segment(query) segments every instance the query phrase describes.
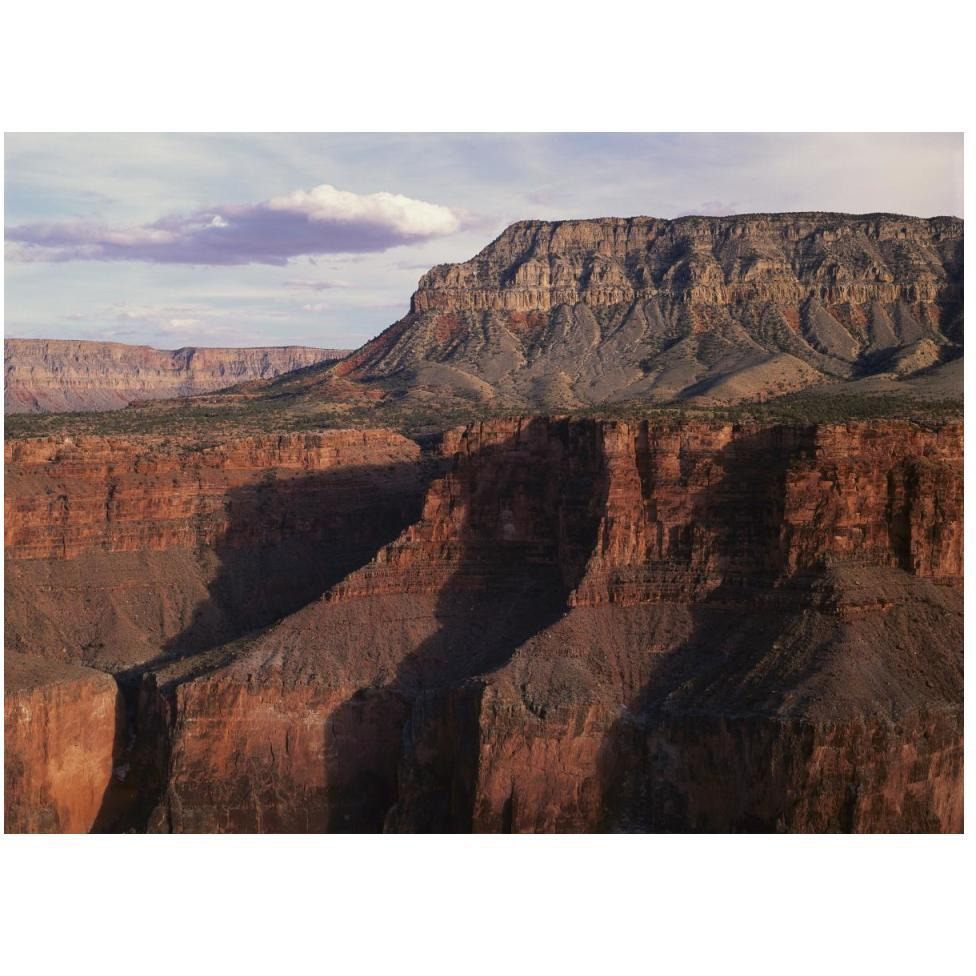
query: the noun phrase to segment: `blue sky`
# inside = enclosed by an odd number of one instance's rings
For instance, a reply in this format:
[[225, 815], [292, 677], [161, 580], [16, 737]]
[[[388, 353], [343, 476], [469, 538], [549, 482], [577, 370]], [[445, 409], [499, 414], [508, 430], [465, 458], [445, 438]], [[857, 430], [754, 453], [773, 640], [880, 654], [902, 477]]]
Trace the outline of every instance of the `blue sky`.
[[404, 314], [419, 276], [433, 264], [469, 259], [511, 222], [519, 219], [819, 210], [963, 215], [961, 134], [551, 134], [529, 135], [403, 134], [7, 135], [5, 141], [5, 303], [6, 335], [111, 340], [173, 348], [184, 345], [274, 345], [291, 343], [350, 348], [358, 346]]

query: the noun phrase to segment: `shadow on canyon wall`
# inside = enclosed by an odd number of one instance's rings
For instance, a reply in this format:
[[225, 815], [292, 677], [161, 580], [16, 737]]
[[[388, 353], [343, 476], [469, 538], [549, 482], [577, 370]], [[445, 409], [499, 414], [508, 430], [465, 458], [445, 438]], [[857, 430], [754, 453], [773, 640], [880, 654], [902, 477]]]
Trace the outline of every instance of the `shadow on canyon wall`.
[[[813, 727], [800, 721], [785, 739], [777, 713], [787, 702], [803, 710], [806, 681], [822, 669], [827, 646], [837, 635], [832, 617], [815, 611], [827, 567], [815, 565], [790, 571], [784, 515], [790, 466], [814, 450], [814, 429], [770, 428], [732, 441], [720, 459], [721, 476], [696, 498], [691, 519], [672, 540], [664, 562], [714, 586], [692, 598], [692, 632], [677, 648], [647, 656], [642, 685], [604, 735], [596, 761], [596, 807], [580, 816], [580, 829], [623, 831], [763, 831], [789, 828], [791, 775], [804, 768], [815, 745]], [[323, 729], [326, 791], [308, 818], [309, 829], [334, 832], [472, 830], [480, 745], [482, 677], [505, 665], [519, 647], [563, 616], [595, 546], [609, 486], [595, 425], [587, 444], [584, 425], [531, 420], [512, 439], [454, 459], [452, 502], [465, 505], [466, 519], [449, 577], [435, 592], [436, 631], [402, 658], [390, 682], [360, 688], [332, 713]], [[112, 786], [98, 829], [142, 829], [166, 786], [167, 716], [154, 709], [153, 666], [182, 659], [199, 675], [218, 665], [207, 657], [216, 648], [303, 606], [356, 570], [418, 518], [432, 470], [406, 467], [400, 489], [389, 490], [398, 470], [373, 470], [375, 490], [356, 492], [350, 507], [336, 509], [337, 485], [331, 478], [284, 486], [272, 482], [231, 499], [231, 523], [218, 550], [221, 566], [206, 604], [154, 662], [122, 677], [129, 682], [129, 736], [118, 763], [133, 766], [135, 778]], [[646, 439], [635, 444], [643, 500], [652, 519], [655, 502], [654, 468]], [[828, 829], [852, 829], [857, 796], [841, 796]], [[297, 509], [314, 510], [316, 500], [332, 509], [327, 524], [288, 524]], [[260, 523], [281, 525], [281, 543], [263, 543], [248, 534]], [[897, 561], [904, 560], [904, 528], [896, 517], [891, 541]], [[239, 631], [227, 631], [220, 621], [239, 605]], [[512, 809], [501, 813], [502, 829], [512, 829]]]
[[355, 466], [293, 477], [277, 477], [273, 471], [259, 483], [231, 490], [225, 502], [225, 524], [211, 553], [203, 547], [196, 553], [204, 571], [212, 573], [206, 600], [196, 607], [184, 630], [167, 641], [155, 658], [115, 675], [124, 698], [125, 729], [119, 740], [114, 763], [117, 772], [106, 792], [94, 831], [143, 830], [164, 789], [169, 758], [168, 712], [165, 693], [159, 695], [155, 671], [177, 663], [194, 676], [207, 674], [225, 663], [218, 648], [267, 627], [310, 602], [364, 564], [419, 517], [426, 488], [438, 471], [437, 464], [424, 457], [415, 462]]
[[[360, 689], [333, 714], [325, 731], [329, 796], [327, 831], [376, 832], [384, 829], [429, 832], [463, 832], [471, 829], [479, 746], [480, 686], [476, 678], [505, 664], [522, 642], [554, 623], [567, 610], [567, 599], [579, 580], [595, 543], [607, 489], [597, 425], [587, 425], [570, 471], [553, 463], [545, 454], [533, 453], [532, 442], [542, 440], [557, 453], [573, 434], [572, 424], [531, 419], [511, 440], [482, 448], [473, 459], [460, 459], [454, 473], [468, 503], [462, 549], [451, 576], [438, 593], [435, 612], [439, 629], [400, 662], [394, 681], [380, 688]], [[507, 518], [520, 523], [510, 539], [500, 530]]]
[[[607, 733], [598, 754], [597, 775], [602, 801], [596, 828], [611, 831], [678, 832], [776, 829], [776, 817], [763, 816], [758, 801], [786, 788], [775, 780], [784, 773], [758, 756], [776, 734], [777, 722], [769, 717], [817, 669], [821, 649], [831, 633], [808, 628], [800, 651], [783, 637], [808, 621], [807, 611], [819, 572], [816, 567], [791, 575], [787, 565], [787, 542], [783, 530], [788, 471], [795, 460], [812, 455], [815, 431], [774, 428], [735, 441], [723, 450], [723, 477], [704, 493], [689, 534], [699, 527], [713, 532], [711, 573], [719, 584], [692, 607], [693, 631], [681, 645], [650, 663], [648, 679]], [[651, 467], [639, 462], [639, 470], [645, 499], [651, 495]], [[681, 539], [676, 554], [681, 561], [691, 560], [693, 539]], [[749, 722], [761, 730], [747, 742]], [[796, 741], [796, 749], [812, 748], [812, 742]]]

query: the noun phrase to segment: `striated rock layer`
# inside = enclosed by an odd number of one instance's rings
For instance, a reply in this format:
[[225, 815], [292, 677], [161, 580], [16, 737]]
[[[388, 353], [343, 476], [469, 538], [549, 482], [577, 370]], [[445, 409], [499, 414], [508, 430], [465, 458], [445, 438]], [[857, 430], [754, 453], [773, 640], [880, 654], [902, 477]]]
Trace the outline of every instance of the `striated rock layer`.
[[[819, 384], [880, 375], [896, 381], [939, 366], [962, 355], [963, 222], [950, 216], [925, 219], [886, 214], [797, 213], [661, 219], [646, 217], [515, 223], [469, 262], [435, 267], [421, 279], [407, 316], [328, 372], [314, 371], [301, 382], [341, 392], [341, 377], [384, 390], [395, 388], [417, 401], [448, 395], [522, 408], [573, 409], [584, 405], [631, 400], [689, 400], [718, 403], [768, 398]], [[949, 382], [944, 393], [962, 396]]]
[[368, 485], [355, 483], [356, 474], [370, 474], [395, 486], [397, 466], [417, 464], [421, 450], [415, 442], [389, 430], [257, 435], [207, 447], [182, 447], [179, 443], [153, 437], [46, 437], [5, 442], [5, 555], [13, 560], [46, 557], [71, 559], [94, 550], [112, 552], [209, 547], [219, 543], [233, 545], [319, 531], [308, 519], [328, 519], [328, 511], [317, 509], [307, 494], [316, 492], [322, 479], [337, 481], [330, 498], [334, 505], [340, 495], [360, 497]]
[[173, 351], [110, 342], [37, 339], [5, 339], [5, 413], [111, 410], [121, 408], [136, 400], [158, 399], [206, 393], [251, 380], [266, 379], [309, 366], [342, 358], [346, 351], [295, 346], [257, 348], [183, 348]]
[[962, 822], [962, 425], [883, 421], [803, 426], [668, 420], [636, 423], [537, 418], [479, 423], [449, 432], [429, 450], [388, 431], [267, 436], [192, 451], [155, 440], [33, 439], [7, 444], [7, 661], [28, 677], [7, 680], [7, 820], [19, 830], [393, 831], [960, 831]]
[[957, 831], [962, 829], [962, 426], [880, 422], [806, 428], [684, 423], [622, 424], [540, 419], [476, 425], [447, 435], [443, 447], [452, 469], [429, 488], [420, 520], [316, 601], [204, 664], [178, 660], [144, 678], [145, 739], [167, 741], [143, 827], [166, 830], [620, 830]]
[[7, 648], [54, 659], [125, 671], [162, 654], [202, 650], [266, 624], [308, 602], [369, 558], [417, 515], [427, 475], [416, 443], [390, 431], [377, 430], [258, 436], [206, 448], [188, 448], [151, 438], [44, 438], [8, 442], [5, 447], [5, 635]]
[[148, 721], [138, 692], [141, 675], [160, 661], [189, 656], [195, 666], [212, 649], [299, 608], [359, 565], [418, 516], [428, 471], [417, 444], [388, 430], [260, 436], [206, 448], [185, 448], [160, 439], [50, 438], [7, 442], [5, 464], [6, 823], [8, 831], [67, 831], [115, 828], [141, 804], [166, 734], [147, 746], [134, 735]]

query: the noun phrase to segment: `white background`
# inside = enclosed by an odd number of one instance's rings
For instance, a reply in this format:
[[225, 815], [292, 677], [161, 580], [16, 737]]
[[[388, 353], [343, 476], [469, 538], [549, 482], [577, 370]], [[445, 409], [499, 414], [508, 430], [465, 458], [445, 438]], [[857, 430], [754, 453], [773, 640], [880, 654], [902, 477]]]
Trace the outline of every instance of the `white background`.
[[[65, 973], [525, 973], [605, 972], [878, 974], [955, 972], [963, 966], [972, 912], [973, 845], [968, 837], [141, 837], [4, 837], [0, 854], [2, 956], [8, 972]], [[960, 131], [971, 122], [963, 91], [971, 86], [972, 38], [961, 3], [931, 2], [652, 3], [349, 3], [340, 10], [320, 2], [22, 2], [3, 14], [3, 130], [271, 130], [669, 130]]]

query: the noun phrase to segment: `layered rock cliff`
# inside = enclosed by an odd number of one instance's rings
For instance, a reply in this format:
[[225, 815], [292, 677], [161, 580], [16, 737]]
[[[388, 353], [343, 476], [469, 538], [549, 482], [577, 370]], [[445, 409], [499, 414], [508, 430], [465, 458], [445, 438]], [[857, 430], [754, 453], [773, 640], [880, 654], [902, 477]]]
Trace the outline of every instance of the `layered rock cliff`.
[[[196, 462], [145, 444], [138, 458], [111, 457], [111, 446], [20, 442], [8, 447], [8, 644], [18, 653], [92, 665], [114, 672], [127, 701], [124, 744], [98, 814], [80, 806], [75, 821], [106, 829], [201, 831], [447, 830], [526, 831], [613, 830], [959, 831], [962, 819], [962, 427], [885, 421], [809, 427], [656, 420], [633, 424], [538, 418], [478, 424], [447, 433], [425, 461], [417, 445], [386, 432], [298, 436], [221, 445]], [[323, 463], [356, 476], [307, 493], [287, 487]], [[7, 742], [34, 783], [41, 749]], [[278, 584], [270, 597], [247, 567], [260, 560]], [[15, 785], [12, 802], [34, 810], [40, 791]], [[217, 501], [240, 489], [249, 500], [229, 516]], [[58, 829], [55, 820], [27, 812], [23, 829]], [[52, 509], [41, 485], [46, 477], [68, 503]], [[203, 580], [196, 595], [172, 586], [184, 577]], [[164, 608], [145, 591], [181, 593]], [[128, 527], [114, 525], [116, 503]]]
[[34, 832], [112, 829], [141, 804], [166, 736], [135, 749], [135, 732], [152, 712], [140, 707], [139, 680], [154, 661], [200, 655], [305, 605], [357, 566], [417, 517], [429, 473], [415, 443], [389, 431], [344, 431], [247, 438], [203, 449], [152, 438], [53, 438], [7, 442], [5, 461], [6, 830]]
[[118, 343], [38, 339], [5, 339], [5, 413], [111, 410], [121, 408], [135, 400], [147, 400], [200, 394], [228, 387], [245, 381], [273, 378], [290, 371], [342, 358], [346, 351], [295, 346], [258, 348], [201, 348], [187, 347], [172, 351]]
[[200, 663], [188, 658], [164, 665], [143, 680], [145, 711], [169, 742], [149, 828], [184, 830], [583, 830], [604, 829], [959, 830], [961, 825], [961, 428], [878, 423], [803, 429], [698, 424], [622, 425], [542, 420], [472, 427], [444, 439], [453, 469], [429, 489], [422, 516], [364, 567], [267, 631]]
[[[389, 430], [262, 435], [199, 448], [150, 437], [92, 437], [12, 440], [5, 443], [5, 553], [8, 559], [72, 558], [94, 550], [105, 552], [161, 550], [277, 541], [287, 534], [313, 539], [321, 535], [332, 513], [350, 499], [361, 500], [382, 481], [390, 494], [403, 487], [396, 475], [420, 461], [418, 444]], [[329, 505], [319, 505], [324, 495]]]
[[954, 359], [962, 353], [962, 220], [945, 217], [926, 219], [883, 214], [799, 213], [663, 220], [647, 217], [516, 223], [469, 262], [436, 267], [421, 279], [408, 315], [334, 369], [334, 375], [405, 390], [417, 400], [436, 393], [521, 407], [568, 409], [605, 402], [689, 400], [723, 403], [776, 396], [822, 383], [880, 374], [896, 380]]
[[396, 535], [418, 512], [427, 475], [416, 443], [392, 432], [380, 430], [278, 435], [246, 438], [208, 448], [188, 447], [152, 438], [51, 438], [10, 441], [5, 446], [6, 647], [22, 652], [118, 670], [132, 668], [163, 653], [213, 646], [298, 608], [371, 557], [377, 547]]

